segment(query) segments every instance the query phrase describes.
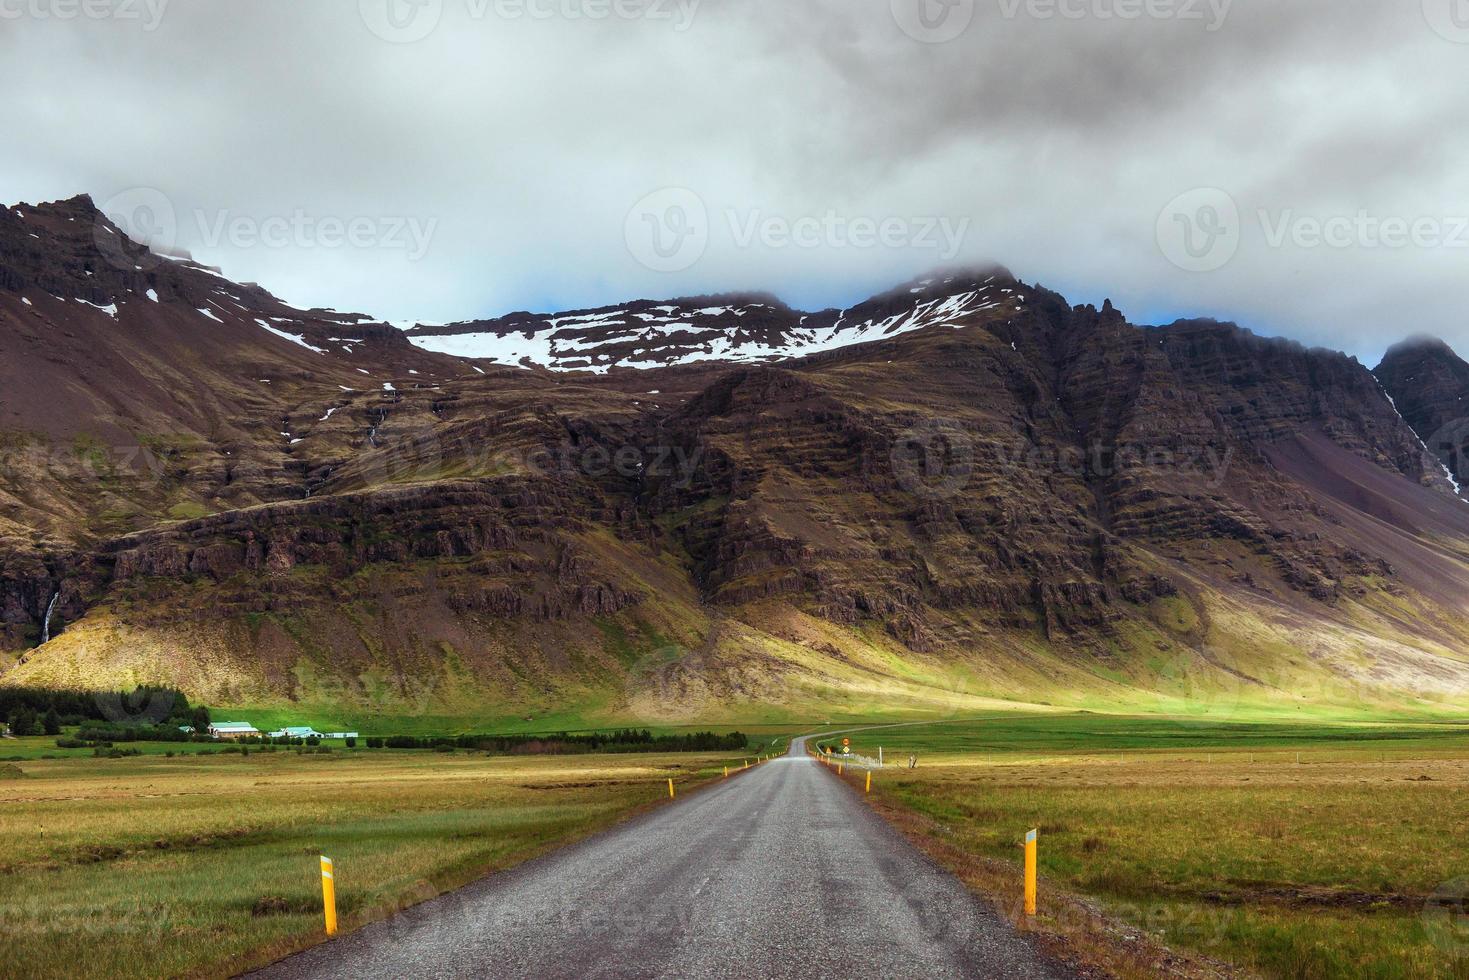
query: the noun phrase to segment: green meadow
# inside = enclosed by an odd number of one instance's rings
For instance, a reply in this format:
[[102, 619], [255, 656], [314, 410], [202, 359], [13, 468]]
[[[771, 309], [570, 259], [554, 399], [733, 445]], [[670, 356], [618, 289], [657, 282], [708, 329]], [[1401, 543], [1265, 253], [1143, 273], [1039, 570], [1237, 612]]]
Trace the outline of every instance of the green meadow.
[[[1390, 719], [1232, 721], [1050, 710], [990, 712], [960, 719], [848, 727], [854, 753], [886, 756], [869, 798], [882, 814], [1024, 928], [1118, 976], [1213, 975], [1232, 970], [1272, 977], [1469, 978], [1469, 833], [1469, 725]], [[330, 752], [251, 749], [248, 755], [198, 743], [127, 743], [144, 754], [111, 760], [34, 736], [0, 742], [0, 925], [7, 977], [220, 974], [257, 966], [322, 938], [317, 854], [336, 860], [343, 928], [353, 927], [600, 829], [665, 799], [666, 778], [687, 789], [718, 775], [729, 754], [493, 756], [475, 752], [349, 748], [329, 741]], [[1019, 841], [1032, 826], [1040, 830], [1041, 910], [1033, 921], [1018, 915]], [[790, 733], [842, 728], [840, 717], [744, 726], [754, 745], [783, 747]], [[319, 719], [228, 713], [262, 725]], [[389, 717], [364, 733], [415, 733]], [[486, 729], [471, 720], [418, 733]]]
[[[1287, 978], [1469, 978], [1469, 777], [1469, 726], [1390, 723], [1221, 724], [1193, 720], [1077, 714], [1006, 716], [851, 732], [853, 751], [872, 756], [881, 744], [889, 766], [874, 778], [873, 801], [891, 820], [1023, 926], [1123, 976], [1159, 976], [1160, 950], [1178, 951], [1203, 976], [1221, 962], [1264, 976]], [[1029, 828], [1039, 828], [1042, 901], [1036, 921], [1018, 915], [1020, 842]]]

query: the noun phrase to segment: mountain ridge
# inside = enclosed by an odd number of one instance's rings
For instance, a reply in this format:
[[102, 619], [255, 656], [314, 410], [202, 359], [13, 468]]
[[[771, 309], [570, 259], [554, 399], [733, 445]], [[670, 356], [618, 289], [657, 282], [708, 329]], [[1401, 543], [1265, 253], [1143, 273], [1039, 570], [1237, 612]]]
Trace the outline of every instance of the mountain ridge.
[[[1352, 358], [1205, 319], [1136, 327], [1107, 301], [1099, 309], [988, 270], [915, 279], [807, 327], [787, 306], [696, 315], [704, 298], [603, 309], [604, 318], [548, 325], [555, 370], [460, 359], [415, 345], [417, 335], [353, 314], [299, 310], [191, 264], [104, 248], [114, 232], [67, 228], [80, 213], [26, 211], [0, 224], [0, 479], [0, 682], [114, 687], [130, 682], [172, 683], [215, 704], [357, 705], [358, 709], [519, 717], [574, 709], [599, 720], [748, 718], [858, 701], [929, 713], [1024, 699], [1087, 707], [1293, 711], [1327, 700], [1423, 712], [1462, 710], [1468, 685], [1469, 511], [1379, 378]], [[770, 318], [725, 337], [747, 360], [708, 360], [714, 337], [698, 320], [740, 320]], [[101, 267], [118, 253], [149, 269]]]
[[728, 293], [657, 301], [644, 300], [552, 314], [512, 313], [503, 317], [430, 326], [419, 324], [405, 331], [412, 342], [423, 349], [510, 366], [534, 366], [601, 373], [617, 368], [643, 368], [708, 361], [773, 362], [961, 320], [966, 315], [1013, 302], [1017, 310], [1023, 307], [1023, 286], [1000, 266], [938, 273], [900, 285], [847, 308], [802, 312], [765, 293]]

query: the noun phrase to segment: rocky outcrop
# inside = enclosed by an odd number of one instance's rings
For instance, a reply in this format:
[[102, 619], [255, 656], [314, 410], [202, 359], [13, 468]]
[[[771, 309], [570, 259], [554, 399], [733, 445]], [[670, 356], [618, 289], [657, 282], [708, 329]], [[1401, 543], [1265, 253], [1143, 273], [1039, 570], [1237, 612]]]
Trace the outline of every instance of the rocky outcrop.
[[203, 579], [227, 587], [221, 594], [242, 596], [238, 601], [253, 608], [252, 590], [255, 579], [286, 576], [297, 568], [310, 568], [342, 580], [373, 565], [405, 565], [475, 559], [481, 572], [491, 570], [485, 559], [498, 559], [498, 570], [521, 578], [523, 588], [490, 592], [461, 602], [464, 607], [506, 616], [526, 615], [539, 620], [611, 614], [639, 600], [636, 592], [598, 578], [599, 568], [570, 541], [587, 527], [580, 502], [553, 482], [506, 478], [476, 483], [452, 483], [352, 494], [258, 507], [119, 539], [109, 544], [110, 576], [99, 585], [104, 592], [142, 578]]
[[1398, 410], [1430, 451], [1460, 486], [1469, 485], [1469, 365], [1442, 341], [1435, 338], [1417, 337], [1391, 347], [1374, 372], [1385, 391], [1391, 396]]

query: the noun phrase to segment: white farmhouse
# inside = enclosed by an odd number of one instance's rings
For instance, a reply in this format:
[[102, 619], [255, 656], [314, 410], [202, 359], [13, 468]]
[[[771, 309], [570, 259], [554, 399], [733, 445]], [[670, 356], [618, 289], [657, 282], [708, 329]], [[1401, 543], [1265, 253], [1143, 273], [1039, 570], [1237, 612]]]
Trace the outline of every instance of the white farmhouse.
[[209, 725], [209, 733], [216, 738], [227, 739], [236, 739], [253, 736], [258, 736], [262, 733], [248, 722], [216, 722]]

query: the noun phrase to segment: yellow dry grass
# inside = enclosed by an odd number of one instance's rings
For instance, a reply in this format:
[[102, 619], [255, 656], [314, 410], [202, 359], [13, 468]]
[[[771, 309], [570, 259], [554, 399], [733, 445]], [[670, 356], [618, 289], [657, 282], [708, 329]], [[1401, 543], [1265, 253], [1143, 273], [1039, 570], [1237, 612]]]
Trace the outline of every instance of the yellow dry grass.
[[[1306, 739], [1295, 745], [1128, 751], [944, 750], [931, 742], [918, 770], [886, 770], [875, 780], [873, 801], [909, 834], [1019, 922], [1019, 842], [1030, 827], [1041, 829], [1042, 916], [1022, 924], [1049, 936], [1059, 948], [1126, 976], [1200, 976], [1242, 971], [1280, 978], [1469, 978], [1469, 937], [1462, 914], [1469, 883], [1469, 738], [1446, 731], [1442, 735], [1369, 743]], [[882, 733], [892, 759], [903, 750], [899, 732]], [[866, 752], [876, 732], [853, 739]]]
[[6, 978], [86, 976], [133, 977], [221, 973], [259, 964], [320, 939], [322, 918], [317, 856], [324, 853], [336, 861], [339, 910], [347, 929], [604, 827], [643, 807], [666, 801], [666, 778], [688, 787], [719, 772], [724, 757], [685, 754], [514, 757], [382, 750], [299, 755], [289, 751], [236, 755], [19, 762], [20, 777], [0, 780], [0, 938]]

